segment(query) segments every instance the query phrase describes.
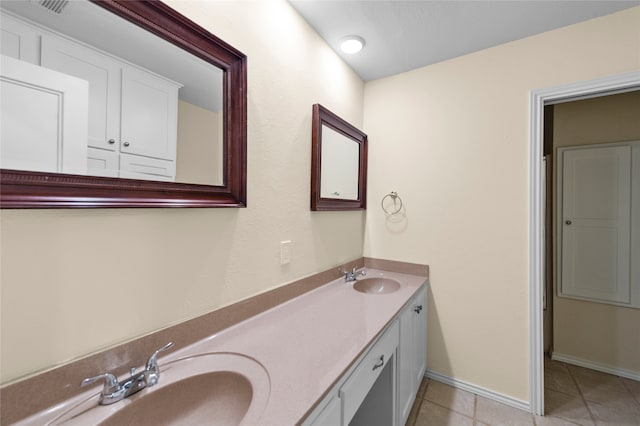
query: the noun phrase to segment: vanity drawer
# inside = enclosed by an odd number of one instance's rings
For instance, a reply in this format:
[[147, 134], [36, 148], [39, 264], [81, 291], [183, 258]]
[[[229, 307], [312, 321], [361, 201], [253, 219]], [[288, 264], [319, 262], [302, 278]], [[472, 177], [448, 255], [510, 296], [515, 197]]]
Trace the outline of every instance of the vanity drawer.
[[369, 392], [380, 374], [389, 361], [395, 362], [393, 356], [399, 343], [399, 327], [398, 322], [396, 319], [369, 351], [341, 388], [339, 393], [342, 404], [342, 424], [347, 425], [351, 420]]

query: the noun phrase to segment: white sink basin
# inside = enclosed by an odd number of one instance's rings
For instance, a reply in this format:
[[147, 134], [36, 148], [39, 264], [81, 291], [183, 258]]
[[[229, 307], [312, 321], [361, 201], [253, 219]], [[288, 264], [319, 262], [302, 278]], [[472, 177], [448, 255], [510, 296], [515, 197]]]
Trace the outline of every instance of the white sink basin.
[[223, 353], [212, 353], [185, 358], [160, 365], [161, 373], [159, 383], [152, 387], [146, 388], [126, 399], [107, 406], [97, 405], [97, 397], [93, 397], [73, 408], [54, 421], [52, 424], [79, 425], [95, 424], [103, 426], [122, 425], [246, 425], [259, 424], [259, 419], [265, 408], [270, 394], [270, 382], [268, 374], [261, 364], [251, 358], [239, 354]]
[[397, 281], [389, 278], [381, 277], [373, 277], [369, 278], [358, 279], [354, 284], [353, 288], [357, 291], [364, 293], [371, 294], [386, 294], [394, 292], [400, 289], [400, 283]]

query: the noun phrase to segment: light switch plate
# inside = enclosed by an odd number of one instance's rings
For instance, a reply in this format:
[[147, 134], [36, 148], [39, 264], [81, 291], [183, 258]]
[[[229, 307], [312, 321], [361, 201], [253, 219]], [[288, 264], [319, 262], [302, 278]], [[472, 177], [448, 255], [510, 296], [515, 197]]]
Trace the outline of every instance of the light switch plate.
[[285, 240], [287, 241], [281, 241], [280, 246], [280, 264], [282, 265], [289, 264], [291, 260], [291, 246], [292, 242], [289, 240]]

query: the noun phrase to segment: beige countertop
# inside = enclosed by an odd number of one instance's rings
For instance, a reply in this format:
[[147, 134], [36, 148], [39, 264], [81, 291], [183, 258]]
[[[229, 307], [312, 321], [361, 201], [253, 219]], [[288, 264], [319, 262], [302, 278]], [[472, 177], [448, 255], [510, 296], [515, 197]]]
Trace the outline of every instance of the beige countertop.
[[[395, 279], [401, 283], [400, 290], [386, 294], [364, 294], [353, 289], [353, 283], [348, 283], [342, 278], [333, 281], [200, 341], [185, 347], [174, 350], [159, 359], [160, 367], [181, 358], [207, 353], [226, 353], [241, 354], [254, 360], [266, 370], [265, 380], [270, 391], [264, 410], [259, 416], [258, 424], [262, 426], [293, 425], [302, 421], [359, 356], [379, 334], [425, 281], [426, 277], [367, 268], [367, 278], [381, 276]], [[21, 424], [42, 424], [59, 417], [61, 413], [81, 404], [95, 404], [97, 400], [95, 388], [65, 403], [24, 420]], [[104, 411], [117, 409], [120, 403], [98, 408]]]

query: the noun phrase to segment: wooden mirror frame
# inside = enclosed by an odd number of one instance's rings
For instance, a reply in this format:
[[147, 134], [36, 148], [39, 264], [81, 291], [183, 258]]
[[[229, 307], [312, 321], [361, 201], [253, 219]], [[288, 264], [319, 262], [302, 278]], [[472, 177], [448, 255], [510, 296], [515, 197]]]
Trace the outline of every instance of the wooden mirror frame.
[[[366, 209], [367, 162], [367, 135], [321, 105], [316, 103], [313, 107], [312, 122], [312, 152], [311, 175], [311, 211], [333, 211], [362, 210]], [[321, 198], [321, 176], [322, 154], [322, 128], [323, 124], [359, 144], [358, 199], [354, 200], [327, 198]]]
[[147, 207], [246, 207], [246, 151], [247, 81], [246, 56], [206, 30], [158, 0], [89, 0], [94, 3], [166, 40], [223, 70], [224, 138], [223, 185], [218, 186], [64, 174], [23, 171], [0, 169], [0, 208], [62, 208]]

